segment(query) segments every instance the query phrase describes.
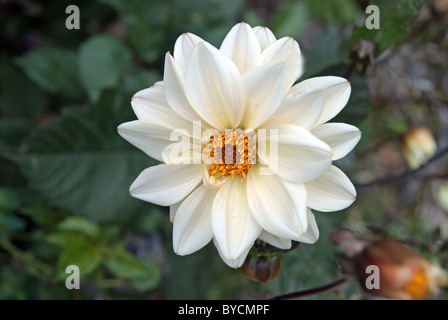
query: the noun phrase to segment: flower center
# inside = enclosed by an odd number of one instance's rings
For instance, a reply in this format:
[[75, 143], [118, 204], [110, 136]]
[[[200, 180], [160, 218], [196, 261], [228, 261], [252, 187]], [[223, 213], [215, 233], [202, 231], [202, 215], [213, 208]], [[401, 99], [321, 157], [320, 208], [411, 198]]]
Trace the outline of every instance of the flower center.
[[234, 129], [221, 132], [215, 130], [211, 136], [209, 142], [204, 146], [203, 153], [205, 163], [210, 165], [208, 172], [210, 176], [221, 177], [231, 177], [233, 180], [235, 176], [240, 176], [242, 183], [256, 161], [256, 146], [252, 143], [253, 139], [249, 136], [244, 134], [241, 129]]

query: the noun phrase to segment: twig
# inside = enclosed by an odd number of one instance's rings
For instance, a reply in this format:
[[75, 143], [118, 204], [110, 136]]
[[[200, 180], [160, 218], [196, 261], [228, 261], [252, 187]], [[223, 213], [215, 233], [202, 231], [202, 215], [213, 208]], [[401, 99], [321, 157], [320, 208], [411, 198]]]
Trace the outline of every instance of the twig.
[[53, 270], [50, 266], [38, 259], [24, 252], [15, 246], [10, 242], [6, 239], [2, 237], [0, 237], [0, 247], [1, 247], [6, 251], [13, 255], [13, 256], [30, 265], [41, 271], [47, 275], [50, 276], [53, 274]]
[[412, 170], [408, 170], [400, 174], [388, 176], [371, 181], [366, 183], [360, 184], [355, 184], [355, 188], [363, 188], [390, 183], [397, 183], [402, 181], [420, 172], [424, 169], [431, 163], [437, 160], [443, 156], [448, 152], [448, 147], [444, 148], [437, 153], [423, 165], [416, 169]]
[[268, 299], [269, 300], [284, 300], [288, 299], [301, 298], [326, 292], [331, 291], [347, 283], [348, 281], [347, 279], [343, 278], [341, 278], [329, 284], [320, 287], [309, 289], [306, 290], [293, 292], [273, 297]]

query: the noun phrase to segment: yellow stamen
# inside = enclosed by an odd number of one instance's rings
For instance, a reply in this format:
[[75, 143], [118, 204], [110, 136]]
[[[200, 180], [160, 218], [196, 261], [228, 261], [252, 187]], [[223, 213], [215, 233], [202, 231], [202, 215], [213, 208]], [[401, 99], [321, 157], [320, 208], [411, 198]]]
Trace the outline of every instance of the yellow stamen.
[[222, 177], [221, 176], [231, 177], [233, 181], [235, 176], [240, 176], [242, 183], [255, 163], [256, 157], [256, 147], [251, 144], [252, 139], [248, 136], [245, 136], [241, 130], [231, 130], [233, 131], [221, 132], [217, 132], [211, 136], [209, 141], [204, 147], [205, 164], [206, 163], [211, 165], [208, 172], [210, 176]]

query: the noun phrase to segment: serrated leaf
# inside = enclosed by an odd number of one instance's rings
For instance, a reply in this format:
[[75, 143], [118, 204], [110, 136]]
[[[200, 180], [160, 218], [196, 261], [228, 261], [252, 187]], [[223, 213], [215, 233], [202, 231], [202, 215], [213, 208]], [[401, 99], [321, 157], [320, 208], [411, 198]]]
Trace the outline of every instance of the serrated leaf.
[[147, 271], [141, 262], [136, 257], [120, 248], [121, 249], [116, 250], [112, 255], [104, 260], [104, 264], [106, 268], [118, 277], [126, 279], [134, 279], [143, 278], [147, 276]]
[[97, 224], [94, 223], [83, 217], [79, 216], [72, 216], [67, 218], [61, 222], [57, 226], [58, 230], [65, 231], [70, 231], [79, 232], [90, 237], [95, 238], [99, 236], [100, 230]]
[[84, 277], [88, 275], [95, 270], [96, 267], [101, 263], [102, 257], [98, 248], [95, 244], [89, 243], [86, 239], [81, 238], [76, 241], [72, 241], [65, 246], [59, 258], [58, 265], [58, 279], [64, 279], [68, 276], [65, 272], [66, 268], [70, 265], [74, 265], [78, 267], [80, 271], [80, 276]]
[[63, 248], [67, 247], [68, 246], [72, 243], [82, 242], [84, 241], [84, 237], [83, 235], [71, 232], [65, 232], [60, 231], [52, 233], [48, 234], [45, 238], [45, 241], [50, 244]]
[[81, 81], [91, 100], [97, 102], [103, 89], [112, 88], [118, 85], [122, 77], [130, 65], [131, 61], [131, 54], [128, 48], [115, 38], [104, 35], [98, 35], [90, 38], [80, 46], [79, 56], [80, 74]]
[[20, 166], [23, 173], [28, 177], [31, 187], [37, 190], [53, 205], [87, 217], [93, 221], [125, 221], [141, 210], [144, 203], [131, 197], [128, 192], [129, 187], [133, 181], [143, 169], [156, 162], [138, 150], [130, 146], [117, 133], [116, 128], [120, 123], [133, 118], [128, 109], [114, 111], [107, 102], [105, 106], [99, 106], [87, 108], [75, 108], [67, 110], [63, 115], [39, 129], [32, 137], [23, 144], [21, 152], [10, 156]]
[[78, 64], [76, 52], [60, 48], [52, 47], [33, 49], [25, 55], [15, 60], [30, 78], [44, 89], [54, 93], [64, 94], [70, 96], [82, 96], [83, 90], [79, 80], [78, 71]]

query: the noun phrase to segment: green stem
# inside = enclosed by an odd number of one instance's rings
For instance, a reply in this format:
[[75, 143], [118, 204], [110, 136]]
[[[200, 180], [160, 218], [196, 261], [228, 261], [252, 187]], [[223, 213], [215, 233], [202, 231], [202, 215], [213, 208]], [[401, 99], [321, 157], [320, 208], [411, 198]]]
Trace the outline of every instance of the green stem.
[[21, 250], [14, 245], [6, 239], [0, 236], [0, 247], [18, 259], [28, 264], [41, 271], [47, 275], [52, 276], [54, 270], [50, 266], [38, 259]]

